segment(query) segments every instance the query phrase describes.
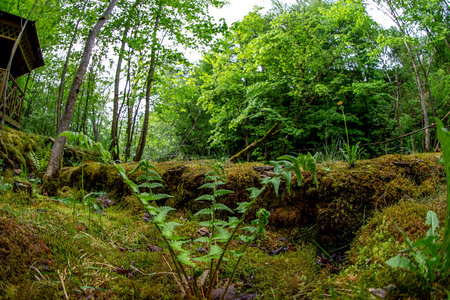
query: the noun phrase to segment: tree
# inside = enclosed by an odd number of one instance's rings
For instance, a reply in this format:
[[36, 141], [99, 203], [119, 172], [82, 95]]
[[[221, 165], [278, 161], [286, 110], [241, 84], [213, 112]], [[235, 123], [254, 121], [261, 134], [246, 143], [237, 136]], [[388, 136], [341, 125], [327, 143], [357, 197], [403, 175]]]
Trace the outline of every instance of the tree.
[[119, 0], [111, 0], [105, 11], [90, 32], [84, 48], [83, 55], [81, 60], [75, 77], [73, 80], [66, 103], [64, 113], [62, 117], [60, 125], [57, 130], [57, 137], [53, 145], [48, 164], [43, 180], [42, 192], [49, 195], [55, 195], [59, 187], [59, 178], [60, 164], [66, 140], [66, 138], [59, 136], [62, 132], [69, 130], [69, 128], [80, 87], [83, 81], [90, 59], [95, 40], [100, 30], [108, 18], [118, 1]]
[[[224, 1], [214, 0], [206, 0], [184, 1], [175, 2], [164, 0], [159, 0], [145, 7], [140, 11], [144, 13], [143, 20], [151, 20], [141, 24], [141, 35], [135, 43], [139, 45], [150, 45], [150, 52], [148, 56], [150, 60], [147, 64], [147, 75], [145, 83], [145, 105], [141, 131], [139, 141], [134, 158], [134, 162], [141, 160], [145, 148], [149, 125], [149, 118], [151, 105], [150, 100], [157, 70], [160, 65], [185, 60], [183, 56], [174, 46], [189, 48], [195, 48], [212, 40], [214, 35], [227, 27], [223, 25], [215, 25], [212, 21], [212, 17], [206, 14], [209, 6], [220, 7], [224, 4]], [[149, 12], [152, 16], [146, 16]], [[171, 43], [166, 43], [167, 39]]]
[[424, 149], [426, 153], [430, 151], [431, 141], [429, 128], [429, 122], [427, 106], [427, 101], [425, 93], [424, 84], [422, 77], [417, 54], [410, 42], [413, 38], [409, 31], [414, 29], [409, 28], [410, 23], [408, 22], [406, 14], [404, 13], [402, 5], [395, 1], [387, 0], [385, 1], [377, 1], [378, 4], [385, 4], [385, 12], [395, 24], [398, 30], [401, 34], [401, 40], [407, 51], [411, 63], [413, 67], [414, 75], [421, 107], [423, 118], [423, 126], [427, 128], [425, 131], [425, 145]]
[[[61, 75], [61, 78], [59, 87], [58, 96], [56, 104], [57, 108], [56, 123], [56, 127], [58, 128], [60, 124], [63, 93], [64, 88], [65, 78], [67, 71], [70, 57], [75, 40], [77, 36], [78, 30], [81, 20], [82, 22], [82, 17], [81, 15], [78, 19], [74, 29], [73, 32], [67, 52], [65, 61]], [[83, 13], [87, 5], [89, 0], [85, 0], [83, 7], [80, 12]]]

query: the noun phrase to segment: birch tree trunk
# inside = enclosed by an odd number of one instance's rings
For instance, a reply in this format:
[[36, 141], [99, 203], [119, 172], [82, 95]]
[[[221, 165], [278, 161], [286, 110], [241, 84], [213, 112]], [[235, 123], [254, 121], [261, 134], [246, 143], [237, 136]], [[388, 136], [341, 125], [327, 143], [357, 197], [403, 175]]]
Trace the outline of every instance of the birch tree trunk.
[[89, 34], [85, 45], [82, 58], [78, 69], [71, 86], [66, 103], [64, 113], [61, 119], [60, 125], [57, 129], [57, 137], [54, 143], [52, 149], [49, 160], [47, 169], [43, 179], [42, 193], [48, 195], [56, 195], [59, 188], [59, 177], [61, 161], [66, 140], [66, 137], [58, 137], [63, 132], [69, 130], [70, 123], [72, 118], [79, 90], [84, 78], [92, 53], [93, 46], [100, 29], [102, 28], [118, 1], [119, 0], [111, 0], [103, 15], [98, 20]]

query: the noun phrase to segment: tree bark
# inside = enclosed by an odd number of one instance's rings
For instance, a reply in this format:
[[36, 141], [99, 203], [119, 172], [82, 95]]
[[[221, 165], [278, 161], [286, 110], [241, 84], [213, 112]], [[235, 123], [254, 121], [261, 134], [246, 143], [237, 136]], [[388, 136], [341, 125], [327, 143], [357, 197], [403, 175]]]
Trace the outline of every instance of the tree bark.
[[121, 43], [115, 77], [114, 97], [113, 104], [113, 116], [111, 132], [111, 142], [109, 150], [112, 154], [112, 157], [115, 161], [120, 159], [119, 155], [118, 142], [118, 133], [119, 111], [118, 113], [119, 107], [119, 88], [121, 67], [122, 63], [124, 50], [126, 42], [126, 38], [128, 33], [129, 28], [130, 27], [126, 26], [123, 33]]
[[93, 80], [95, 80], [94, 68], [92, 66], [88, 75], [88, 82], [86, 92], [86, 96], [85, 100], [84, 109], [82, 109], [81, 123], [80, 128], [84, 135], [87, 135], [86, 125], [87, 121], [87, 116], [89, 108], [89, 103], [91, 95], [91, 85]]
[[68, 95], [63, 116], [61, 120], [60, 125], [57, 129], [57, 136], [52, 148], [46, 172], [43, 179], [42, 193], [49, 195], [56, 195], [59, 188], [59, 176], [61, 159], [66, 141], [66, 137], [57, 137], [63, 132], [69, 129], [77, 97], [87, 69], [92, 53], [93, 46], [100, 29], [102, 28], [118, 1], [119, 0], [111, 0], [103, 15], [98, 20], [89, 34], [85, 45], [82, 58], [76, 74], [73, 80], [71, 88]]
[[155, 40], [159, 27], [159, 22], [161, 14], [162, 8], [162, 4], [159, 5], [158, 15], [156, 16], [155, 23], [152, 36], [152, 45], [150, 66], [146, 82], [146, 103], [143, 124], [141, 133], [139, 143], [134, 160], [136, 162], [141, 160], [144, 151], [148, 129], [149, 122], [150, 106], [150, 102], [151, 90], [153, 83], [154, 71], [155, 73], [157, 59], [156, 56], [158, 50], [156, 46], [153, 41]]

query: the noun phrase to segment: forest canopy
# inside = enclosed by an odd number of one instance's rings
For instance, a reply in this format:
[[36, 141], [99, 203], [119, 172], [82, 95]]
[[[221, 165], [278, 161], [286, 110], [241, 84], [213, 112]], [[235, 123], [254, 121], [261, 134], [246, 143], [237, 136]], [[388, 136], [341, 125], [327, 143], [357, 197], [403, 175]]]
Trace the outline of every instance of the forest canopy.
[[[210, 8], [224, 6], [226, 1], [216, 0], [175, 1], [171, 0], [120, 0], [95, 40], [88, 69], [80, 88], [70, 124], [70, 131], [82, 133], [112, 152], [114, 159], [124, 161], [145, 159], [162, 160], [198, 157], [229, 157], [248, 147], [240, 160], [270, 159], [282, 154], [320, 151], [325, 157], [331, 148], [360, 143], [368, 157], [387, 153], [404, 153], [427, 152], [438, 146], [434, 126], [435, 118], [443, 119], [448, 125], [450, 72], [449, 13], [448, 2], [443, 0], [383, 1], [338, 0], [334, 1], [304, 0], [290, 6], [274, 0], [269, 12], [256, 7], [239, 22], [228, 24], [224, 20], [216, 21], [210, 14]], [[105, 9], [107, 2], [94, 0], [37, 2], [30, 19], [35, 21], [46, 66], [33, 71], [28, 80], [21, 130], [56, 137], [71, 84], [83, 54], [83, 47], [92, 28]], [[3, 0], [0, 4], [0, 10], [24, 17], [31, 11], [35, 1]], [[393, 23], [392, 27], [386, 28], [374, 21], [368, 11], [369, 7], [382, 11]], [[186, 51], [202, 51], [201, 60], [191, 63], [185, 56]], [[17, 80], [22, 87], [28, 79], [24, 76]]]

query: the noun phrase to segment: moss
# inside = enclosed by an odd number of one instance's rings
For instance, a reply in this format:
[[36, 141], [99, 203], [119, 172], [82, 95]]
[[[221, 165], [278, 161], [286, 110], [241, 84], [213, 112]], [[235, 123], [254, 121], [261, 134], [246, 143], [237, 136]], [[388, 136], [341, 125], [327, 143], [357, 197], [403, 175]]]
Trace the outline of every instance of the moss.
[[[443, 179], [443, 168], [437, 165], [439, 154], [421, 154], [408, 156], [390, 155], [370, 160], [359, 161], [355, 168], [348, 168], [345, 163], [329, 164], [330, 172], [319, 167], [318, 174], [319, 185], [317, 189], [310, 172], [303, 172], [302, 186], [297, 186], [294, 177], [290, 194], [286, 191], [285, 183], [282, 183], [279, 196], [275, 195], [273, 188], [269, 188], [258, 200], [248, 215], [248, 220], [254, 219], [256, 211], [261, 207], [268, 209], [272, 214], [270, 218], [271, 225], [281, 227], [302, 227], [316, 225], [320, 243], [336, 247], [348, 244], [358, 229], [374, 210], [386, 207], [406, 198], [419, 199], [433, 194]], [[210, 170], [210, 162], [204, 161], [190, 162], [175, 162], [155, 163], [164, 180], [165, 190], [157, 189], [157, 193], [163, 192], [175, 196], [166, 203], [178, 209], [193, 212], [205, 207], [206, 203], [193, 200], [208, 191], [198, 189], [205, 181], [205, 173]], [[81, 179], [83, 173], [83, 186], [88, 191], [108, 191], [112, 193], [112, 197], [119, 200], [123, 197], [132, 194], [131, 190], [123, 181], [113, 166], [108, 166], [97, 163], [87, 163], [74, 168], [63, 168], [61, 175], [61, 184], [81, 188]], [[260, 163], [245, 163], [241, 164], [224, 164], [229, 181], [224, 187], [235, 192], [220, 200], [233, 209], [239, 202], [247, 201], [249, 194], [247, 188], [260, 185], [260, 178], [262, 174], [254, 169]], [[128, 173], [137, 165], [134, 163], [121, 164]], [[135, 180], [140, 173], [130, 174], [130, 180]]]
[[145, 211], [145, 210], [142, 204], [138, 198], [132, 195], [123, 198], [119, 205], [120, 208], [128, 211], [133, 215], [143, 215]]
[[43, 237], [39, 237], [33, 229], [17, 222], [13, 217], [10, 216], [6, 217], [0, 217], [0, 282], [7, 283], [6, 285], [0, 285], [0, 294], [8, 295], [11, 299], [21, 299], [28, 298], [30, 289], [30, 283], [33, 277], [30, 273], [30, 268], [53, 268], [53, 262], [50, 256], [45, 250], [46, 241]]
[[332, 283], [336, 289], [337, 297], [344, 297], [345, 293], [338, 292], [344, 287], [352, 294], [363, 292], [367, 294], [367, 288], [381, 288], [391, 285], [396, 285], [396, 289], [389, 293], [389, 298], [441, 298], [444, 285], [435, 284], [434, 290], [430, 290], [430, 286], [423, 283], [420, 277], [413, 273], [389, 267], [384, 263], [390, 258], [395, 256], [401, 251], [408, 248], [403, 236], [397, 228], [401, 229], [412, 241], [425, 237], [429, 226], [425, 225], [427, 211], [432, 210], [436, 212], [442, 228], [444, 227], [443, 221], [445, 216], [446, 206], [444, 201], [436, 201], [425, 203], [417, 203], [410, 201], [402, 201], [379, 212], [375, 213], [373, 217], [368, 220], [367, 224], [359, 230], [348, 252], [348, 261], [345, 269]]
[[[53, 142], [52, 138], [42, 136], [34, 134], [22, 132], [8, 127], [3, 127], [2, 136], [2, 141], [3, 141], [13, 166], [9, 166], [17, 169], [23, 166], [28, 173], [35, 171], [42, 172], [42, 170], [38, 170], [40, 166], [36, 166], [30, 156], [30, 152], [33, 151], [37, 156], [40, 161], [40, 165], [46, 164], [50, 153]], [[100, 154], [93, 151], [71, 146], [66, 146], [64, 151], [63, 160], [63, 165], [68, 165], [72, 166], [72, 163], [89, 160], [90, 161], [100, 161]]]
[[[249, 248], [242, 260], [237, 272], [236, 277], [241, 279], [236, 284], [236, 289], [240, 292], [244, 292], [253, 294], [264, 295], [271, 299], [290, 299], [311, 283], [316, 277], [318, 267], [315, 261], [315, 257], [316, 249], [309, 245], [303, 245], [292, 251], [274, 256], [270, 256], [265, 252], [253, 247]], [[227, 274], [231, 274], [234, 260], [224, 266], [224, 270]]]

